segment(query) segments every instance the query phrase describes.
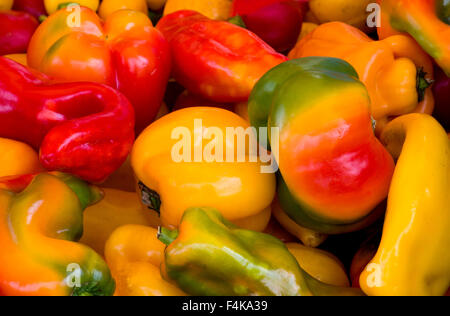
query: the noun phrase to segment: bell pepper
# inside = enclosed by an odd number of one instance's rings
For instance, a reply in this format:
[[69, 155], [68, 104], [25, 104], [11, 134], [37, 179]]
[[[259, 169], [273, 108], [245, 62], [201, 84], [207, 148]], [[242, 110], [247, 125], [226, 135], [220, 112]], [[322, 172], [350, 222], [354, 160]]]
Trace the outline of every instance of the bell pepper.
[[449, 77], [450, 75], [450, 2], [446, 0], [378, 0], [381, 6], [381, 27], [378, 28], [378, 34], [382, 39], [395, 34], [407, 33], [415, 39], [429, 55], [431, 55]]
[[125, 1], [121, 0], [102, 0], [99, 10], [99, 15], [102, 19], [106, 20], [111, 14], [117, 11], [126, 9], [131, 10], [138, 11], [146, 14], [148, 13], [147, 0], [129, 0]]
[[390, 117], [415, 112], [432, 114], [434, 105], [434, 100], [430, 84], [433, 77], [433, 68], [431, 60], [427, 55], [413, 39], [402, 35], [394, 36], [381, 41], [374, 41], [356, 28], [340, 22], [334, 22], [321, 25], [308, 36], [299, 42], [293, 51], [289, 54], [289, 58], [297, 58], [315, 56], [333, 57], [343, 59], [350, 63], [356, 70], [361, 80], [367, 88], [370, 96], [372, 115], [377, 122], [377, 135], [381, 132]]
[[447, 77], [443, 71], [438, 68], [436, 72], [436, 80], [433, 86], [433, 91], [436, 101], [436, 105], [435, 110], [433, 114], [443, 126], [446, 130], [450, 130], [450, 77]]
[[0, 138], [0, 178], [10, 176], [30, 174], [39, 173], [37, 172], [43, 171], [39, 161], [39, 157], [36, 151], [34, 151], [31, 147], [24, 143], [16, 141], [10, 139]]
[[103, 182], [99, 186], [103, 188], [108, 188], [115, 189], [123, 191], [135, 193], [137, 184], [131, 164], [129, 155], [126, 160], [119, 169], [118, 169], [112, 174]]
[[382, 141], [394, 157], [398, 159], [389, 194], [388, 205], [381, 241], [376, 255], [366, 267], [360, 278], [361, 287], [367, 295], [387, 295], [416, 296], [443, 295], [450, 286], [450, 253], [447, 248], [450, 243], [450, 193], [450, 141], [445, 131], [435, 119], [430, 116], [422, 114], [410, 114], [396, 119], [388, 125], [382, 136]]
[[116, 291], [115, 295], [120, 296], [182, 296], [186, 295], [179, 288], [163, 279], [160, 270], [160, 266], [164, 258], [164, 244], [157, 239], [157, 229], [138, 225], [126, 225], [115, 230], [107, 242], [105, 249], [105, 257], [108, 264], [117, 283]]
[[290, 252], [296, 259], [301, 268], [307, 273], [316, 279], [326, 284], [343, 287], [349, 287], [350, 283], [344, 266], [340, 260], [337, 257], [330, 253], [320, 249], [308, 247], [298, 243], [288, 243], [286, 246]]
[[286, 61], [286, 57], [277, 53], [259, 38], [247, 30], [227, 22], [211, 20], [199, 13], [192, 11], [179, 11], [162, 18], [157, 26], [169, 42], [172, 48], [173, 75], [178, 82], [193, 93], [212, 101], [219, 102], [234, 102], [247, 101], [253, 87], [263, 74], [275, 66]]
[[171, 14], [178, 11], [185, 10], [192, 10], [200, 13], [206, 16], [211, 19], [216, 20], [227, 20], [231, 17], [232, 1], [234, 0], [167, 0], [164, 10], [164, 16]]
[[0, 180], [0, 239], [2, 243], [0, 250], [0, 295], [62, 296], [69, 295], [79, 296], [102, 295], [113, 295], [115, 283], [106, 264], [99, 255], [89, 248], [76, 242], [82, 234], [83, 222], [83, 209], [101, 199], [101, 192], [97, 189], [70, 175], [58, 173], [42, 173], [32, 177], [20, 177], [14, 187], [10, 187], [7, 181]]
[[[358, 79], [358, 75], [351, 65], [341, 59], [318, 57], [309, 57], [286, 62], [269, 71], [256, 85], [249, 100], [249, 113], [253, 127], [279, 128], [279, 157], [277, 161], [279, 166], [278, 195], [281, 207], [298, 225], [326, 234], [335, 234], [357, 230], [374, 221], [381, 213], [373, 210], [386, 198], [394, 168], [394, 160], [375, 136], [370, 113], [370, 100], [367, 90]], [[269, 137], [271, 146], [277, 140]]]
[[367, 24], [367, 19], [370, 13], [367, 10], [369, 4], [376, 1], [370, 0], [309, 0], [309, 6], [312, 14], [317, 20], [317, 24], [322, 24], [335, 21], [340, 21], [358, 28], [366, 32], [371, 30]]
[[103, 188], [104, 198], [98, 203], [87, 208], [84, 213], [84, 231], [80, 243], [84, 244], [90, 247], [100, 254], [104, 254], [105, 245], [108, 239], [117, 227], [128, 225], [140, 225], [157, 227], [161, 224], [156, 214], [143, 207], [136, 192], [127, 192], [115, 189]]
[[13, 10], [17, 11], [21, 11], [29, 13], [37, 19], [41, 18], [42, 17], [47, 15], [43, 0], [14, 0]]
[[76, 0], [72, 1], [62, 0], [44, 0], [44, 4], [47, 12], [50, 15], [54, 13], [66, 5], [72, 3], [81, 5], [81, 6], [89, 8], [94, 11], [98, 11], [97, 10], [99, 6], [100, 0]]
[[150, 124], [157, 114], [162, 102], [170, 72], [170, 48], [160, 32], [155, 29], [147, 15], [137, 11], [122, 10], [114, 13], [103, 23], [96, 13], [86, 7], [80, 7], [80, 27], [68, 23], [74, 13], [65, 9], [61, 10], [47, 18], [39, 27], [31, 40], [28, 53], [28, 60], [29, 66], [61, 81], [89, 81], [107, 84], [125, 94], [135, 108], [136, 118], [136, 132], [138, 133]]
[[2, 0], [0, 3], [0, 10], [10, 10], [12, 8], [14, 1], [15, 0]]
[[[252, 132], [245, 142], [245, 148], [238, 147], [241, 141], [231, 141], [227, 136], [227, 128], [240, 128], [244, 130], [250, 127], [248, 123], [236, 114], [219, 108], [193, 107], [170, 113], [152, 124], [139, 136], [134, 145], [131, 156], [132, 167], [139, 182], [139, 193], [143, 201], [147, 206], [160, 214], [163, 225], [177, 228], [184, 210], [195, 205], [202, 205], [219, 209], [226, 218], [237, 223], [250, 224], [251, 228], [261, 231], [265, 229], [270, 219], [270, 206], [275, 194], [276, 184], [275, 174], [261, 172], [262, 161], [251, 162], [250, 156], [250, 142], [257, 142]], [[212, 129], [217, 129], [223, 134], [215, 140], [223, 143], [223, 156], [211, 161], [208, 156], [194, 157], [195, 152], [207, 153], [207, 148], [211, 147], [210, 141], [201, 139]], [[174, 159], [174, 152], [188, 152], [189, 148], [177, 149], [179, 144], [185, 141], [192, 147], [188, 159]], [[236, 157], [241, 148], [245, 157], [243, 162], [227, 160], [227, 152]], [[184, 135], [176, 135], [178, 131], [182, 131]], [[199, 132], [201, 127], [205, 133]], [[224, 162], [218, 162], [221, 157]]]
[[241, 17], [245, 24], [246, 28], [253, 32], [257, 35], [272, 47], [279, 52], [287, 52], [295, 46], [302, 27], [303, 17], [307, 7], [306, 1], [298, 0], [234, 0], [233, 3], [232, 17]]
[[278, 198], [275, 199], [272, 205], [272, 214], [284, 229], [292, 234], [298, 238], [305, 246], [313, 248], [320, 246], [328, 237], [326, 234], [320, 233], [310, 229], [303, 227], [299, 225], [286, 214], [282, 209], [279, 202]]
[[40, 152], [40, 161], [45, 169], [63, 171], [71, 173], [91, 182], [100, 182], [122, 165], [131, 149], [134, 138], [134, 114], [132, 106], [123, 95], [109, 87], [93, 83], [79, 83], [53, 84], [44, 75], [20, 65], [6, 58], [0, 57], [0, 125], [0, 137], [12, 139], [24, 142]]
[[184, 214], [179, 231], [172, 231], [162, 227], [159, 232], [159, 239], [166, 244], [165, 257], [161, 267], [161, 272], [166, 279], [174, 282], [185, 292], [192, 295], [225, 296], [295, 296], [357, 295], [361, 293], [357, 290], [327, 285], [315, 279], [302, 270], [295, 258], [281, 241], [270, 235], [237, 228], [234, 224], [224, 219], [218, 211], [210, 208], [189, 208]]
[[9, 54], [26, 53], [28, 45], [33, 34], [39, 24], [35, 18], [28, 13], [15, 11], [0, 11], [0, 56]]

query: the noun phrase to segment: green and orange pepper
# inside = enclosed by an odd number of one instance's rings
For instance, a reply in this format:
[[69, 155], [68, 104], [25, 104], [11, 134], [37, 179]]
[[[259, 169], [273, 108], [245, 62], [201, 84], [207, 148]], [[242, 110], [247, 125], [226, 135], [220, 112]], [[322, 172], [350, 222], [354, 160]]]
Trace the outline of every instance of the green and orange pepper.
[[2, 244], [0, 251], [0, 295], [45, 295], [60, 296], [73, 295], [77, 296], [112, 295], [115, 288], [115, 283], [106, 264], [99, 255], [89, 248], [77, 243], [83, 231], [83, 211], [87, 206], [97, 202], [102, 196], [101, 191], [70, 175], [59, 173], [44, 173], [34, 176], [25, 176], [0, 179], [0, 237]]
[[431, 55], [444, 71], [450, 76], [450, 2], [447, 0], [378, 0], [381, 6], [381, 27], [378, 28], [378, 32], [381, 39], [395, 34], [406, 33], [413, 37], [429, 55]]
[[258, 83], [252, 93], [249, 103], [249, 111], [251, 122], [256, 128], [265, 127], [278, 129], [280, 137], [273, 140], [269, 134], [270, 145], [279, 147], [278, 161], [279, 169], [278, 197], [282, 208], [297, 224], [323, 233], [332, 234], [347, 232], [359, 229], [376, 219], [382, 211], [374, 211], [387, 196], [395, 164], [389, 153], [375, 137], [370, 111], [370, 98], [365, 86], [358, 80], [358, 76], [353, 67], [343, 60], [332, 58], [310, 57], [286, 62], [269, 71]]

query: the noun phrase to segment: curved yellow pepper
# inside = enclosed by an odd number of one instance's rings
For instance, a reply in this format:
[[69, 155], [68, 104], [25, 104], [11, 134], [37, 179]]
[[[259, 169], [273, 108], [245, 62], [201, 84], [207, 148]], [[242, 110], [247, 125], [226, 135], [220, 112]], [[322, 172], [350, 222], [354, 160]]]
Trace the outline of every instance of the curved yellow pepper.
[[435, 119], [430, 116], [422, 114], [410, 114], [396, 119], [388, 125], [382, 135], [382, 139], [391, 153], [398, 161], [391, 186], [388, 202], [388, 206], [381, 243], [375, 256], [365, 269], [360, 277], [361, 287], [366, 294], [375, 296], [386, 295], [418, 296], [443, 295], [450, 286], [450, 253], [448, 249], [450, 241], [450, 143], [447, 134]]
[[211, 19], [218, 20], [228, 20], [231, 16], [232, 0], [167, 0], [164, 11], [164, 16], [180, 10], [191, 10], [196, 11], [206, 16]]
[[288, 243], [286, 245], [291, 254], [296, 258], [301, 268], [306, 272], [313, 277], [326, 284], [344, 287], [349, 287], [350, 283], [344, 266], [339, 259], [330, 253], [319, 249], [307, 247], [297, 243]]
[[[141, 183], [139, 193], [145, 198], [154, 198], [162, 203], [153, 208], [160, 212], [162, 222], [165, 226], [177, 227], [185, 210], [191, 207], [203, 206], [216, 208], [229, 220], [242, 225], [241, 227], [261, 231], [265, 229], [270, 218], [270, 206], [275, 194], [276, 184], [275, 174], [261, 172], [262, 162], [250, 162], [248, 140], [243, 151], [245, 155], [245, 162], [226, 162], [226, 151], [236, 156], [239, 141], [230, 141], [226, 136], [227, 128], [239, 127], [245, 130], [251, 125], [236, 114], [223, 109], [207, 107], [192, 107], [173, 112], [163, 117], [149, 126], [137, 139], [132, 151], [131, 158], [132, 166], [138, 179]], [[214, 161], [210, 162], [204, 156], [199, 162], [174, 161], [172, 151], [180, 152], [175, 146], [182, 140], [180, 135], [176, 135], [177, 130], [189, 133], [191, 151], [190, 158], [194, 161], [194, 154], [197, 149], [204, 153], [213, 141], [213, 137], [223, 144], [223, 162]], [[223, 138], [212, 136], [208, 141], [204, 136], [218, 129], [223, 134]], [[194, 130], [194, 120], [200, 120], [204, 131]], [[257, 141], [252, 133], [252, 140]]]
[[182, 291], [162, 278], [160, 270], [160, 266], [163, 260], [165, 245], [157, 239], [158, 229], [149, 227], [134, 225], [128, 225], [117, 228], [107, 242], [105, 249], [105, 257], [112, 274], [116, 281], [116, 291], [115, 295], [120, 296], [180, 296], [185, 295]]
[[100, 1], [98, 0], [71, 0], [73, 1], [65, 0], [44, 0], [44, 2], [45, 8], [48, 14], [50, 15], [58, 11], [59, 6], [70, 3], [75, 3], [89, 8], [93, 10], [93, 11], [97, 11]]
[[297, 237], [305, 246], [314, 248], [319, 246], [329, 237], [325, 234], [317, 232], [299, 225], [294, 221], [283, 211], [277, 198], [276, 198], [272, 205], [272, 213], [280, 225], [284, 228], [291, 234]]
[[44, 170], [43, 169], [39, 161], [38, 154], [29, 145], [13, 140], [2, 138], [0, 138], [0, 177], [4, 177], [18, 175], [34, 174]]
[[161, 224], [159, 219], [155, 213], [143, 207], [136, 192], [128, 192], [107, 188], [102, 190], [104, 191], [104, 198], [98, 203], [87, 208], [84, 213], [84, 231], [83, 236], [80, 242], [91, 247], [98, 253], [103, 255], [106, 242], [115, 229], [121, 226], [128, 225], [140, 225], [157, 227]]
[[0, 10], [10, 10], [12, 8], [14, 1], [15, 0], [0, 0]]
[[117, 11], [125, 9], [137, 11], [147, 14], [148, 13], [147, 0], [129, 0], [125, 1], [121, 0], [103, 0], [100, 6], [99, 11], [99, 15], [102, 19], [106, 20], [111, 14]]

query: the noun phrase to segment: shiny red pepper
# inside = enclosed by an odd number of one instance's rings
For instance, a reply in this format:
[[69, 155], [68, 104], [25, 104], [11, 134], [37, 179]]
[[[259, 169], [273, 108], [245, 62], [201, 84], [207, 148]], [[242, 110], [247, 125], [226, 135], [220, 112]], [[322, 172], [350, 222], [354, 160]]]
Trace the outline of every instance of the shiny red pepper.
[[32, 15], [36, 18], [38, 19], [43, 16], [46, 16], [47, 13], [45, 9], [44, 2], [43, 0], [14, 0], [13, 10], [26, 12]]
[[11, 11], [0, 11], [0, 55], [15, 54], [24, 53], [27, 51], [28, 45], [33, 34], [39, 24], [37, 20], [31, 15], [25, 12]]
[[256, 82], [269, 70], [275, 66], [287, 60], [285, 56], [279, 54], [254, 34], [245, 29], [227, 22], [212, 20], [194, 11], [178, 11], [162, 18], [156, 28], [161, 31], [171, 45], [172, 54], [173, 74], [176, 80], [191, 92], [209, 100], [217, 102], [238, 102], [247, 100]]
[[240, 16], [248, 29], [253, 32], [275, 49], [280, 52], [287, 52], [295, 46], [300, 33], [306, 8], [307, 0], [233, 0], [232, 16]]
[[4, 137], [25, 142], [37, 149], [40, 149], [40, 159], [43, 166], [49, 170], [55, 170], [67, 172], [78, 176], [88, 181], [99, 182], [103, 180], [122, 165], [130, 151], [134, 140], [134, 111], [128, 100], [120, 93], [115, 90], [104, 85], [92, 83], [75, 83], [53, 84], [43, 75], [20, 65], [6, 58], [0, 57], [0, 127], [0, 137]]
[[450, 129], [450, 78], [446, 76], [444, 72], [440, 68], [436, 67], [435, 84], [434, 82], [433, 88], [436, 104], [435, 108], [434, 115], [448, 132]]

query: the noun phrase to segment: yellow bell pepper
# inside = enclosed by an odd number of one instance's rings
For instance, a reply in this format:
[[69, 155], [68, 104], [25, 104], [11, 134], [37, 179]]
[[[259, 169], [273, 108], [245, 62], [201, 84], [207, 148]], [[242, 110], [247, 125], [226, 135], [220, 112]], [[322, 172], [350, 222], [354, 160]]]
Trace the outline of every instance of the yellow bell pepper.
[[[140, 182], [139, 193], [148, 206], [159, 212], [163, 225], [171, 227], [177, 227], [185, 210], [191, 207], [199, 206], [216, 208], [229, 220], [245, 228], [261, 231], [265, 229], [270, 218], [270, 206], [275, 194], [276, 183], [275, 174], [261, 172], [262, 162], [250, 162], [248, 137], [242, 152], [245, 156], [244, 162], [239, 162], [235, 159], [231, 162], [227, 162], [227, 152], [236, 158], [240, 141], [232, 141], [226, 136], [228, 128], [241, 128], [246, 131], [250, 124], [234, 113], [223, 109], [208, 107], [192, 107], [170, 113], [152, 124], [138, 137], [132, 150], [131, 161], [135, 174]], [[223, 156], [220, 156], [219, 148], [217, 153], [224, 162], [218, 162], [217, 157], [199, 157], [194, 163], [195, 153], [203, 154], [212, 148], [212, 144], [217, 142], [223, 144]], [[181, 152], [189, 157], [178, 162], [174, 158], [174, 154]], [[189, 148], [176, 147], [185, 139]], [[255, 136], [250, 132], [250, 139], [256, 142]], [[210, 139], [205, 139], [209, 132]], [[211, 162], [208, 158], [214, 158]]]
[[180, 10], [191, 10], [196, 11], [206, 16], [211, 19], [218, 20], [228, 20], [231, 16], [232, 0], [167, 0], [164, 11], [164, 16]]
[[344, 287], [349, 287], [350, 283], [344, 266], [339, 259], [330, 253], [319, 249], [307, 247], [297, 243], [288, 243], [286, 245], [291, 254], [296, 258], [301, 268], [306, 272], [313, 277], [326, 284]]
[[345, 22], [346, 23], [356, 27], [364, 31], [368, 31], [369, 29], [366, 22], [369, 14], [367, 8], [369, 4], [375, 2], [374, 0], [310, 0], [309, 3], [312, 14], [317, 18], [320, 23], [319, 24], [335, 21]]
[[360, 286], [366, 294], [377, 296], [387, 295], [416, 296], [443, 295], [450, 286], [450, 253], [448, 249], [450, 241], [450, 143], [447, 134], [435, 119], [430, 116], [422, 114], [411, 114], [394, 119], [386, 128], [382, 135], [382, 140], [391, 153], [398, 161], [391, 186], [381, 243], [375, 256], [366, 267], [360, 277]]
[[288, 216], [282, 209], [277, 198], [272, 205], [272, 214], [280, 224], [283, 227], [290, 233], [298, 238], [305, 246], [310, 247], [318, 247], [327, 239], [327, 235], [312, 230], [299, 225]]
[[10, 10], [12, 8], [14, 1], [15, 0], [0, 0], [0, 10]]
[[27, 54], [12, 54], [3, 56], [17, 62], [18, 63], [24, 66], [27, 66]]
[[65, 0], [44, 0], [44, 2], [45, 8], [48, 14], [50, 15], [58, 11], [59, 7], [62, 5], [70, 3], [75, 3], [89, 8], [93, 10], [93, 11], [97, 11], [100, 1], [98, 0], [75, 0], [71, 1]]
[[29, 145], [17, 141], [3, 138], [0, 138], [0, 177], [31, 174], [37, 173], [44, 170], [43, 169], [39, 161], [38, 154]]
[[99, 10], [99, 15], [102, 19], [106, 20], [111, 14], [117, 11], [125, 9], [137, 11], [147, 14], [148, 13], [147, 0], [129, 0], [125, 1], [121, 0], [102, 0]]
[[103, 255], [106, 242], [115, 229], [121, 226], [128, 225], [141, 225], [157, 227], [161, 224], [159, 219], [155, 213], [143, 207], [136, 192], [128, 192], [112, 189], [103, 189], [104, 193], [104, 198], [98, 203], [87, 208], [84, 213], [84, 231], [83, 236], [80, 242], [91, 247], [98, 253]]
[[319, 25], [315, 23], [308, 22], [304, 22], [302, 25], [302, 27], [301, 32], [299, 36], [298, 41], [302, 40], [304, 38], [317, 28]]
[[119, 228], [114, 232], [106, 243], [105, 252], [105, 256], [107, 263], [116, 282], [116, 291], [115, 295], [120, 296], [181, 296], [185, 294], [174, 285], [164, 280], [161, 275], [160, 270], [160, 266], [163, 260], [165, 245], [157, 239], [158, 232], [156, 228], [134, 225], [127, 225]]
[[156, 11], [157, 11], [163, 8], [167, 1], [168, 0], [147, 0], [147, 4], [150, 9]]

